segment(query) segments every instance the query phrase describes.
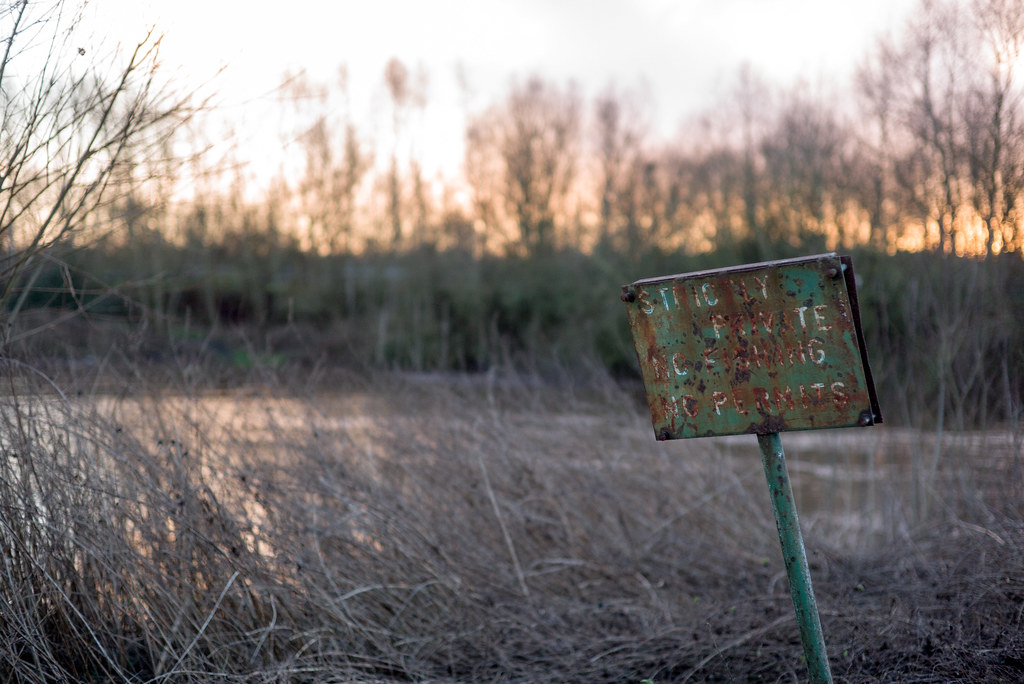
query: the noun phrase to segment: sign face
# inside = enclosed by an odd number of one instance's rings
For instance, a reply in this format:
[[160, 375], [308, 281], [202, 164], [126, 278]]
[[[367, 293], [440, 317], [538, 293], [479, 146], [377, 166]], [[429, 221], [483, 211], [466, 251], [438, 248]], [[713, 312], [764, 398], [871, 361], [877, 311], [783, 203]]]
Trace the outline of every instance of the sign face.
[[864, 349], [851, 258], [830, 254], [641, 280], [622, 288], [656, 437], [666, 439], [871, 425], [882, 421]]

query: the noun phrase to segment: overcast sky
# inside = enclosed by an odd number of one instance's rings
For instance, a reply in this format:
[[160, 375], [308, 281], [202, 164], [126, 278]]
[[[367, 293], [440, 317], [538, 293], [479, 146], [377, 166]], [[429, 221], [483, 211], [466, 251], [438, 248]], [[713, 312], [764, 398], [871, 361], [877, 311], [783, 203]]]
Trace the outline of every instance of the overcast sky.
[[249, 105], [274, 88], [286, 71], [306, 70], [312, 79], [332, 80], [340, 65], [347, 66], [355, 119], [386, 125], [382, 73], [389, 58], [397, 57], [412, 69], [422, 68], [429, 76], [422, 151], [429, 164], [452, 166], [460, 157], [465, 97], [455, 73], [460, 64], [471, 88], [474, 108], [495, 102], [506, 92], [511, 79], [537, 73], [562, 84], [573, 78], [590, 99], [610, 84], [635, 92], [655, 132], [670, 137], [683, 118], [707, 109], [728, 93], [742, 64], [748, 63], [771, 83], [788, 88], [802, 78], [810, 82], [847, 83], [853, 68], [883, 31], [898, 29], [918, 0], [359, 0], [247, 0], [105, 0], [91, 3], [88, 13], [108, 38], [129, 43], [149, 24], [165, 35], [162, 54], [166, 67], [178, 69], [183, 79], [200, 82], [213, 77], [222, 103], [241, 112], [259, 110]]

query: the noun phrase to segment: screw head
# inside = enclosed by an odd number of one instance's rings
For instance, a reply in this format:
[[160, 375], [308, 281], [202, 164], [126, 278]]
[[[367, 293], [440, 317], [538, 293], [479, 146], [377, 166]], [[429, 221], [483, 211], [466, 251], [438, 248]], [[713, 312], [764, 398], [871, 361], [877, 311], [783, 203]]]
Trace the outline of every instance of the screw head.
[[657, 436], [658, 441], [665, 441], [671, 439], [671, 431], [666, 427], [662, 427]]
[[620, 296], [621, 301], [628, 303], [633, 303], [636, 299], [636, 293], [632, 290], [624, 290]]
[[837, 268], [832, 267], [826, 270], [826, 275], [828, 278], [833, 279], [837, 278], [840, 272]]
[[869, 426], [874, 423], [873, 416], [872, 412], [869, 410], [865, 410], [860, 413], [859, 418], [859, 425], [864, 426]]

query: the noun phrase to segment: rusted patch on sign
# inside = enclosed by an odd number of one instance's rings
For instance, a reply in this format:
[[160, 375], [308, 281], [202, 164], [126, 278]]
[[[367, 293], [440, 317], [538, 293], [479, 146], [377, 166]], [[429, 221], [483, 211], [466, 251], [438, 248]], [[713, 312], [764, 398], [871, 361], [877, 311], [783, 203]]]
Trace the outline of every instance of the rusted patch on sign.
[[727, 269], [640, 280], [622, 288], [657, 439], [665, 439], [879, 424], [881, 420], [860, 328], [851, 258], [825, 254], [811, 257], [747, 265]]

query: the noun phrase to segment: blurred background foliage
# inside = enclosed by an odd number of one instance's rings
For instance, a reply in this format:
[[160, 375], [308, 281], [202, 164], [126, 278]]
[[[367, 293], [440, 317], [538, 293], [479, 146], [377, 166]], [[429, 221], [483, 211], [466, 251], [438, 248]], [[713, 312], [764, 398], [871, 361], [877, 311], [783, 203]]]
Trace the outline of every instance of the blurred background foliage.
[[[523, 372], [574, 379], [600, 374], [635, 382], [638, 368], [618, 295], [620, 286], [635, 279], [836, 250], [854, 255], [869, 351], [887, 420], [913, 426], [950, 425], [960, 429], [1021, 422], [1024, 393], [1024, 109], [1020, 53], [1024, 38], [1024, 14], [1016, 2], [923, 2], [900, 32], [880, 39], [863, 58], [848, 98], [840, 101], [817, 87], [773, 88], [749, 68], [738, 73], [730, 98], [684, 125], [674, 140], [654, 139], [635, 95], [614, 87], [588, 101], [572, 86], [534, 76], [511, 82], [504, 98], [467, 117], [464, 163], [458, 178], [424, 170], [407, 121], [429, 103], [424, 76], [393, 59], [382, 74], [387, 125], [360, 131], [346, 106], [345, 83], [313, 83], [300, 74], [287, 77], [279, 93], [293, 125], [278, 173], [268, 183], [254, 187], [236, 158], [215, 156], [202, 141], [203, 109], [175, 100], [122, 140], [104, 173], [105, 196], [51, 224], [3, 229], [7, 252], [5, 353], [35, 360], [111, 358], [112, 353], [157, 361], [188, 354], [221, 365], [339, 364], [423, 372]], [[7, 185], [0, 189], [9, 216], [28, 216], [19, 206], [31, 188]], [[151, 74], [143, 87], [124, 89], [143, 103], [169, 103]], [[72, 333], [53, 326], [73, 314], [78, 317]], [[17, 118], [4, 121], [9, 143]], [[71, 175], [70, 186], [94, 181]], [[54, 193], [54, 208], [68, 203]]]
[[[99, 358], [115, 343], [127, 359], [161, 362], [180, 356], [227, 366], [257, 362], [303, 366], [332, 364], [424, 372], [525, 372], [546, 380], [582, 382], [595, 375], [635, 383], [639, 371], [619, 293], [621, 285], [648, 274], [666, 274], [741, 263], [754, 247], [740, 244], [697, 255], [649, 249], [638, 260], [565, 248], [534, 256], [473, 256], [462, 251], [421, 248], [401, 253], [330, 256], [288, 247], [202, 265], [203, 259], [230, 248], [222, 245], [193, 250], [162, 243], [154, 254], [169, 275], [153, 278], [134, 273], [138, 256], [134, 247], [78, 250], [48, 264], [24, 291], [25, 307], [78, 312], [79, 334], [26, 338], [19, 351], [28, 357]], [[1024, 260], [1012, 253], [982, 261], [923, 252], [889, 254], [860, 246], [852, 250], [869, 356], [888, 422], [930, 428], [938, 421], [958, 429], [1020, 423], [1024, 380]], [[782, 257], [802, 253], [798, 248], [781, 244], [775, 253]], [[31, 316], [23, 315], [25, 325], [38, 325]]]

